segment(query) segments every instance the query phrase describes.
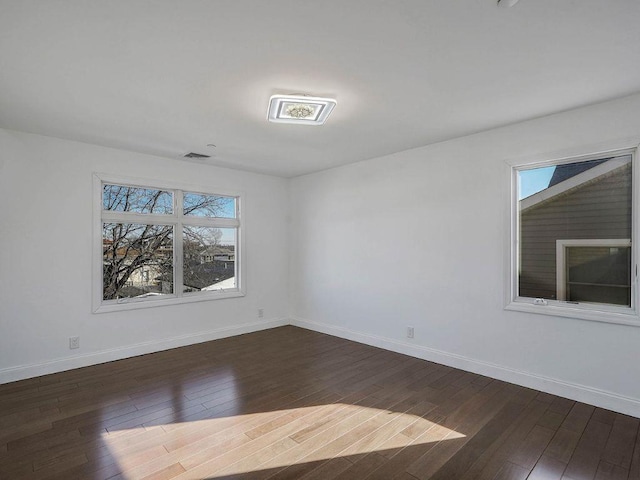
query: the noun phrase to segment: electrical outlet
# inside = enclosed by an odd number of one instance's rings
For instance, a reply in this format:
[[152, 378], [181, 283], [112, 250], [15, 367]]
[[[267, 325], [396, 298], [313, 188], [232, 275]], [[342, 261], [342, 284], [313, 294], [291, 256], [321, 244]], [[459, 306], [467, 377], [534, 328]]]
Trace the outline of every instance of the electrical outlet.
[[406, 334], [407, 338], [414, 338], [414, 327], [408, 325]]
[[258, 308], [258, 318], [264, 318], [264, 309], [260, 308], [259, 310]]
[[69, 337], [69, 349], [78, 349], [79, 347], [79, 337], [77, 336], [73, 336], [75, 337]]

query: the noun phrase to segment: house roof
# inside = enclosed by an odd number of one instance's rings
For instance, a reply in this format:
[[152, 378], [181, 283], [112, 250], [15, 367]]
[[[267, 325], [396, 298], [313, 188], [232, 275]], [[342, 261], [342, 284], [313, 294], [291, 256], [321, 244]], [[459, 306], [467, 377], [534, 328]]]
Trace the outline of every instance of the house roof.
[[207, 291], [225, 289], [231, 289], [236, 287], [235, 282], [235, 277], [231, 277], [224, 280], [208, 286], [201, 289], [204, 291]]
[[600, 159], [582, 162], [564, 164], [556, 166], [553, 174], [549, 182], [548, 187], [551, 187], [592, 168], [605, 162], [611, 158], [606, 158], [604, 159]]
[[212, 245], [203, 250], [199, 251], [197, 255], [231, 255], [235, 253], [235, 249], [233, 245]]
[[627, 155], [618, 157], [605, 159], [594, 165], [589, 165], [587, 169], [579, 168], [567, 168], [562, 176], [566, 176], [569, 172], [575, 174], [566, 178], [558, 183], [552, 184], [553, 176], [549, 187], [520, 201], [520, 211], [522, 212], [528, 209], [544, 202], [549, 201], [560, 195], [580, 187], [597, 178], [606, 175], [626, 166], [631, 162], [631, 155]]

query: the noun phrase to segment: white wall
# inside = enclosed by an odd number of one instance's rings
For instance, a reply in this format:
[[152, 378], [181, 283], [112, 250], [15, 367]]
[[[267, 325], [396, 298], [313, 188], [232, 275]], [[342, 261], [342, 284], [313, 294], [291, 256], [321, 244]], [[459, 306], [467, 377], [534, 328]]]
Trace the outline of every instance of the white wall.
[[[290, 305], [295, 324], [436, 361], [640, 416], [640, 328], [504, 310], [508, 186], [506, 160], [580, 148], [630, 136], [640, 137], [640, 95], [601, 104], [294, 179], [291, 184], [292, 242]], [[407, 325], [415, 326], [415, 340], [404, 338]]]
[[[285, 179], [195, 164], [40, 136], [0, 130], [0, 383], [65, 369], [256, 330], [286, 323], [288, 262], [287, 253], [287, 184]], [[243, 218], [246, 241], [246, 297], [92, 315], [92, 254], [95, 250], [92, 237], [93, 172], [160, 180], [243, 193]], [[68, 336], [80, 336], [80, 350], [68, 350]], [[257, 308], [264, 308], [265, 319], [257, 319]]]

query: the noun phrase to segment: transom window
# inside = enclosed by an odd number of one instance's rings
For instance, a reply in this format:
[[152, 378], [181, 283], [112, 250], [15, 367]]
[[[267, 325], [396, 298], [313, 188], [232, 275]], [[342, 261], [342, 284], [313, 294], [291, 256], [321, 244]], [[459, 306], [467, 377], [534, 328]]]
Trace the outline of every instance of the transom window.
[[[601, 320], [624, 316], [636, 315], [635, 255], [632, 243], [634, 233], [633, 182], [635, 149], [602, 155], [513, 167], [512, 242], [511, 297], [509, 306], [524, 310]], [[518, 308], [518, 304], [526, 306], [530, 305], [535, 308]]]
[[97, 294], [94, 311], [108, 311], [128, 306], [128, 308], [241, 295], [239, 235], [240, 235], [239, 197], [212, 193], [111, 181], [100, 179], [100, 250], [101, 254], [99, 272], [100, 282], [99, 301]]

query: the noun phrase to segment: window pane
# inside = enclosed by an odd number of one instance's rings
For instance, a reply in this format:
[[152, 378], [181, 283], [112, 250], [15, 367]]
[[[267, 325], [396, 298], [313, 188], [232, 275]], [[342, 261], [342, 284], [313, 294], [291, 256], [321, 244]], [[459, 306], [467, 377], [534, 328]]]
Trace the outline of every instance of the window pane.
[[[519, 250], [518, 255], [519, 274], [518, 279], [518, 296], [526, 297], [630, 305], [630, 292], [629, 281], [631, 269], [630, 249], [622, 247], [612, 256], [607, 241], [631, 239], [632, 193], [631, 155], [621, 156], [518, 171]], [[571, 245], [589, 240], [593, 249]], [[565, 285], [557, 285], [559, 268], [562, 278], [566, 279]], [[557, 256], [557, 245], [569, 245]]]
[[567, 247], [566, 252], [567, 283], [566, 290], [566, 299], [570, 301], [580, 301], [631, 306], [631, 277], [630, 273], [631, 255], [631, 247]]
[[184, 192], [184, 196], [183, 209], [184, 215], [203, 217], [228, 218], [236, 218], [236, 198], [230, 197]]
[[183, 292], [190, 292], [219, 290], [226, 289], [232, 289], [237, 287], [236, 276], [236, 248], [237, 230], [233, 228], [219, 228], [190, 226], [183, 229], [183, 260], [184, 264], [183, 277]]
[[171, 192], [161, 190], [119, 185], [105, 184], [103, 188], [103, 210], [123, 212], [130, 212], [144, 214], [173, 214], [173, 196]]
[[103, 300], [110, 300], [122, 298], [142, 298], [173, 293], [173, 227], [169, 225], [150, 225], [115, 223], [103, 223], [103, 234], [102, 238], [103, 252]]

